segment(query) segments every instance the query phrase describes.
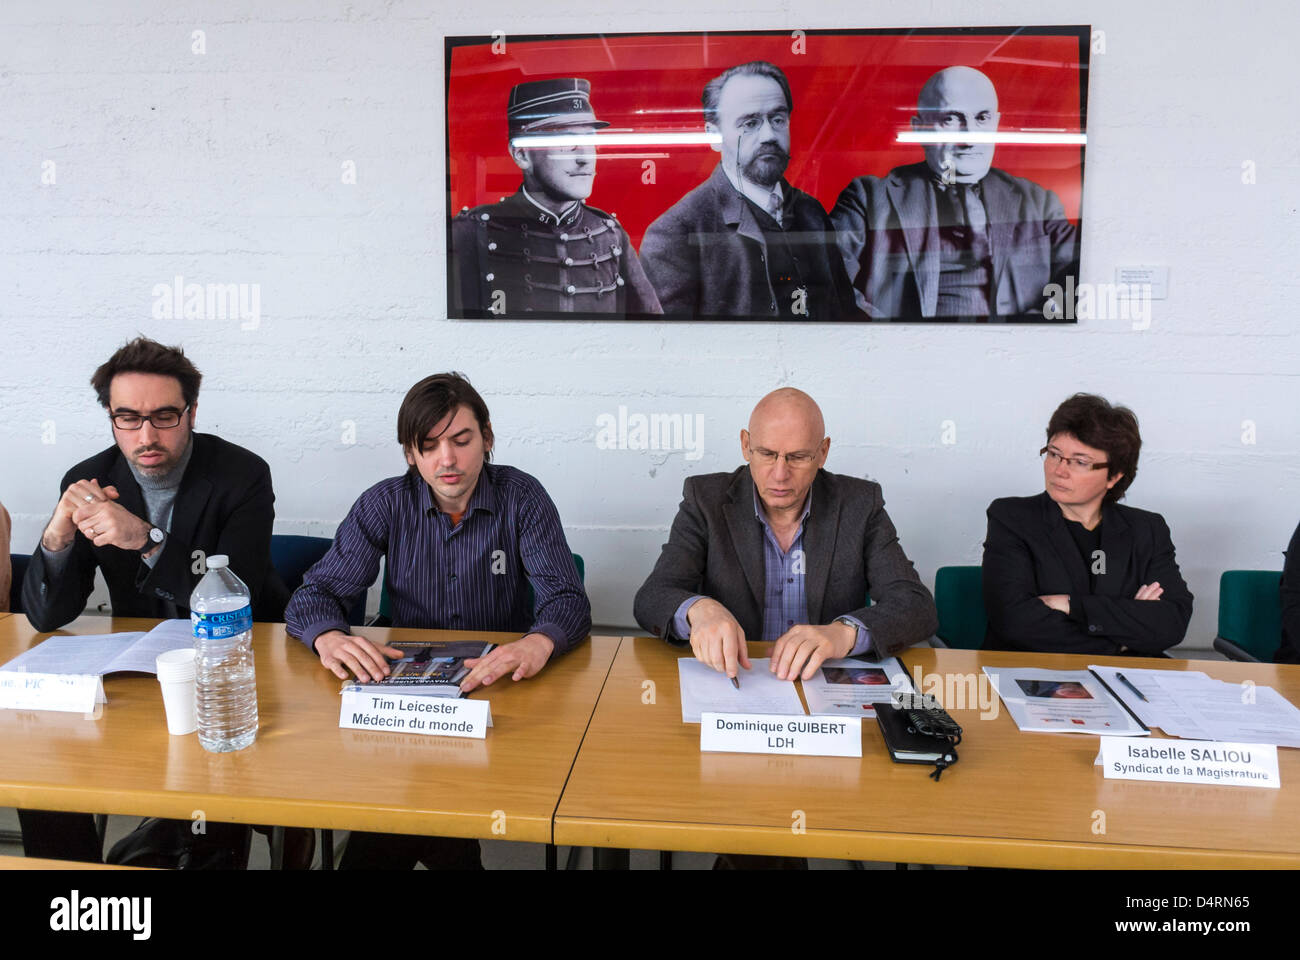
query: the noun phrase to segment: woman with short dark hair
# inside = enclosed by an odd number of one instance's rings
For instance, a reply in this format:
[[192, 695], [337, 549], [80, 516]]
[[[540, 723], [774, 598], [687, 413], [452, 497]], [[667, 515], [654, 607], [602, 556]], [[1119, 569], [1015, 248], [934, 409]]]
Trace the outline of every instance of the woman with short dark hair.
[[1127, 407], [1113, 406], [1100, 396], [1079, 393], [1066, 400], [1050, 418], [1042, 451], [1045, 491], [1035, 496], [997, 499], [989, 507], [983, 563], [983, 585], [988, 624], [984, 648], [1046, 652], [1158, 656], [1183, 640], [1191, 615], [1193, 599], [1178, 568], [1168, 526], [1159, 514], [1118, 504], [1136, 476], [1141, 440], [1136, 416]]

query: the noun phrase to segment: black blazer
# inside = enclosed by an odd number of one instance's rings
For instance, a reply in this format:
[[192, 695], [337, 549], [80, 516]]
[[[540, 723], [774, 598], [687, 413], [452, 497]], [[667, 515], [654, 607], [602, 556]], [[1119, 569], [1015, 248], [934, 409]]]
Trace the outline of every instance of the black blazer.
[[[174, 503], [170, 530], [157, 562], [151, 569], [136, 552], [109, 546], [96, 547], [78, 531], [62, 575], [56, 581], [48, 575], [40, 547], [34, 550], [23, 585], [23, 600], [29, 620], [41, 632], [53, 631], [81, 615], [93, 587], [96, 566], [104, 572], [114, 617], [167, 617], [166, 601], [175, 604], [181, 616], [189, 616], [188, 600], [202, 574], [195, 573], [193, 551], [230, 556], [230, 569], [246, 583], [252, 595], [254, 619], [281, 622], [288, 592], [271, 565], [270, 542], [274, 517], [274, 497], [269, 467], [259, 456], [214, 435], [194, 433], [193, 450]], [[101, 486], [114, 485], [120, 494], [117, 502], [136, 515], [148, 519], [143, 495], [125, 459], [116, 445], [73, 467], [61, 480], [60, 494], [78, 480], [96, 479]]]
[[[1063, 653], [1116, 654], [1123, 648], [1136, 655], [1157, 656], [1183, 640], [1191, 616], [1193, 599], [1178, 568], [1168, 526], [1159, 514], [1113, 503], [1102, 504], [1101, 547], [1106, 571], [1097, 575], [1097, 594], [1089, 593], [1089, 569], [1070, 534], [1059, 506], [1044, 492], [1035, 496], [997, 499], [987, 508], [988, 528], [983, 557], [983, 591], [988, 621], [985, 648]], [[1061, 593], [1072, 597], [1069, 617], [1044, 605], [1037, 597]], [[1164, 591], [1159, 601], [1133, 600], [1140, 585], [1159, 581]]]
[[[864, 624], [872, 634], [870, 657], [892, 656], [910, 645], [927, 640], [938, 627], [934, 601], [901, 547], [894, 527], [885, 510], [880, 486], [874, 482], [819, 470], [812, 486], [812, 505], [805, 527], [807, 623], [822, 625], [849, 614]], [[656, 566], [635, 597], [634, 614], [638, 623], [656, 636], [673, 641], [672, 622], [679, 605], [693, 595], [704, 595], [719, 601], [731, 612], [750, 641], [762, 639], [766, 581], [762, 526], [754, 512], [754, 485], [747, 465], [733, 472], [692, 476], [685, 481], [682, 502]], [[866, 607], [868, 590], [874, 603]]]
[[1285, 554], [1285, 561], [1280, 586], [1282, 610], [1282, 633], [1281, 644], [1274, 657], [1275, 663], [1300, 663], [1300, 525], [1298, 525]]

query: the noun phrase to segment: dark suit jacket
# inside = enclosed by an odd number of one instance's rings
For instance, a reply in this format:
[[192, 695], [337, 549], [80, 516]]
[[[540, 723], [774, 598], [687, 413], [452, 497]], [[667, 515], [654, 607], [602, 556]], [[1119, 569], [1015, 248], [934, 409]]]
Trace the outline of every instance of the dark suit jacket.
[[[163, 549], [152, 570], [137, 553], [111, 546], [96, 547], [78, 531], [62, 575], [56, 580], [49, 577], [40, 547], [34, 550], [22, 589], [28, 620], [41, 632], [55, 630], [81, 615], [92, 589], [97, 565], [104, 573], [114, 617], [167, 617], [166, 601], [177, 605], [181, 616], [188, 616], [188, 599], [202, 575], [194, 573], [193, 551], [230, 556], [230, 568], [251, 590], [255, 620], [282, 621], [287, 592], [270, 561], [274, 495], [269, 467], [261, 458], [214, 435], [194, 433], [193, 450], [174, 502], [171, 524]], [[114, 485], [120, 494], [117, 502], [136, 515], [148, 519], [142, 491], [116, 445], [73, 467], [61, 480], [60, 494], [78, 480], [96, 479], [101, 486]]]
[[[641, 261], [666, 314], [698, 316], [792, 317], [790, 302], [780, 302], [769, 273], [768, 238], [751, 203], [735, 190], [719, 165], [705, 182], [690, 191], [648, 227], [641, 244]], [[824, 209], [816, 199], [781, 180], [785, 203], [781, 233], [799, 263], [800, 279], [808, 291], [807, 317], [794, 317], [818, 322], [854, 318], [853, 295]]]
[[[1159, 514], [1108, 502], [1102, 506], [1101, 541], [1106, 573], [1097, 575], [1097, 594], [1089, 593], [1089, 569], [1069, 532], [1059, 506], [1045, 492], [1035, 496], [997, 499], [987, 508], [988, 529], [983, 558], [983, 590], [988, 621], [985, 648], [1065, 653], [1116, 654], [1123, 647], [1136, 654], [1155, 656], [1183, 640], [1191, 615], [1193, 598], [1180, 574], [1168, 526]], [[1072, 613], [1068, 616], [1048, 607], [1037, 597], [1058, 594], [1070, 595]], [[1158, 581], [1164, 590], [1160, 601], [1133, 600], [1140, 586]]]
[[[895, 168], [884, 177], [857, 177], [842, 191], [830, 217], [859, 308], [873, 318], [934, 318], [937, 309], [940, 261], [937, 203], [929, 185], [933, 174], [924, 162]], [[1053, 282], [1064, 284], [1066, 275], [1078, 275], [1077, 229], [1066, 218], [1056, 194], [1028, 180], [991, 168], [981, 184], [987, 216], [998, 314], [1007, 318], [1030, 313], [1043, 320], [1044, 286]]]
[[[824, 625], [845, 614], [857, 618], [871, 631], [873, 657], [890, 656], [915, 643], [928, 639], [938, 627], [934, 601], [901, 548], [877, 483], [820, 470], [812, 486], [812, 506], [803, 532], [807, 563], [808, 624]], [[638, 623], [656, 636], [675, 641], [671, 624], [678, 607], [691, 596], [704, 595], [721, 602], [737, 620], [747, 639], [762, 639], [765, 583], [763, 529], [754, 512], [754, 488], [748, 466], [735, 471], [690, 477], [685, 481], [682, 502], [656, 566], [635, 597], [634, 614]], [[869, 590], [874, 604], [864, 605]]]
[[1274, 658], [1279, 663], [1300, 663], [1300, 525], [1296, 530], [1285, 553], [1285, 562], [1280, 587], [1282, 610], [1282, 634], [1281, 645]]

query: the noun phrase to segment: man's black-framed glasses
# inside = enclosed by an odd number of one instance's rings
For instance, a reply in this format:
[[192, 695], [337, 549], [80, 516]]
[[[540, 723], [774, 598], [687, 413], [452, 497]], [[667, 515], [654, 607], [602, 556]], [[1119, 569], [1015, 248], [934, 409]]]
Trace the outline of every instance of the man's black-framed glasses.
[[110, 415], [110, 419], [116, 428], [129, 431], [134, 431], [142, 428], [146, 420], [156, 429], [169, 429], [177, 427], [185, 413], [191, 408], [188, 404], [181, 411], [170, 407], [160, 409], [146, 415], [132, 412], [114, 413]]

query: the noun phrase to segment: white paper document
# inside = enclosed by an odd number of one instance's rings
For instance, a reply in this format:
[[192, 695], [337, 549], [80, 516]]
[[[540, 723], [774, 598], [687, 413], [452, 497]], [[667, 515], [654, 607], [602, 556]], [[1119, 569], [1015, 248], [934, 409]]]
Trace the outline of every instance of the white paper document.
[[874, 718], [874, 704], [889, 703], [894, 691], [912, 691], [913, 685], [909, 675], [895, 656], [876, 663], [852, 658], [831, 659], [824, 662], [812, 679], [801, 681], [811, 715], [843, 715]]
[[1022, 731], [1100, 734], [1119, 736], [1146, 736], [1150, 733], [1110, 694], [1099, 679], [1087, 670], [1071, 671], [1024, 668], [992, 668], [985, 666], [983, 670], [993, 684], [1008, 712]]
[[739, 691], [734, 687], [728, 677], [693, 658], [678, 658], [683, 723], [699, 723], [704, 712], [739, 714], [791, 714], [804, 715], [805, 711], [792, 681], [782, 681], [770, 672], [768, 658], [751, 659], [752, 670], [738, 669]]
[[156, 674], [156, 656], [165, 651], [193, 646], [192, 628], [189, 620], [167, 620], [147, 633], [129, 632], [100, 635], [52, 636], [0, 667], [1, 673], [26, 673], [99, 675], [128, 671]]
[[1146, 726], [1160, 728], [1166, 735], [1196, 739], [1210, 739], [1209, 733], [1184, 708], [1177, 692], [1194, 688], [1205, 683], [1218, 683], [1202, 672], [1090, 665], [1089, 669], [1103, 679], [1114, 695], [1122, 699]]
[[1300, 747], [1300, 710], [1273, 688], [1216, 680], [1201, 672], [1092, 666], [1116, 694], [1149, 726], [1159, 727], [1166, 735], [1191, 740], [1224, 741], [1294, 747]]
[[1203, 739], [1294, 747], [1300, 747], [1300, 710], [1273, 688], [1211, 680], [1198, 686], [1178, 691], [1181, 706], [1190, 718], [1195, 729], [1204, 732]]

